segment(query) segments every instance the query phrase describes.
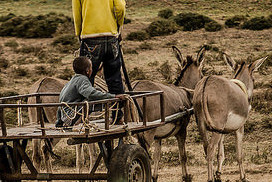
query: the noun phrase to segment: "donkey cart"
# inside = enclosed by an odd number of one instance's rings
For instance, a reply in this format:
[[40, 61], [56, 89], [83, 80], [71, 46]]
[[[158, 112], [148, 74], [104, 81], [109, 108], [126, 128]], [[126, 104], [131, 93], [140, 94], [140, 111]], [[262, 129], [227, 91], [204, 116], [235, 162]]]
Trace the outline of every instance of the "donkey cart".
[[[46, 123], [43, 118], [44, 113], [43, 108], [65, 106], [65, 103], [41, 103], [41, 97], [58, 96], [58, 93], [38, 93], [0, 98], [0, 119], [1, 123], [0, 140], [0, 181], [42, 180], [105, 180], [117, 182], [122, 181], [126, 182], [131, 181], [138, 181], [147, 182], [151, 181], [151, 175], [150, 158], [146, 150], [139, 145], [133, 144], [124, 144], [123, 139], [125, 137], [138, 134], [164, 125], [167, 123], [176, 121], [182, 117], [192, 114], [192, 109], [169, 116], [165, 117], [165, 113], [163, 92], [159, 91], [153, 92], [128, 92], [132, 99], [138, 99], [142, 104], [142, 117], [141, 122], [129, 122], [129, 99], [124, 101], [124, 125], [110, 125], [110, 107], [112, 103], [118, 101], [118, 99], [111, 99], [98, 101], [79, 103], [70, 103], [69, 106], [83, 106], [84, 111], [89, 109], [90, 105], [101, 104], [104, 108], [104, 119], [97, 119], [88, 123], [93, 127], [84, 127], [84, 123], [70, 128], [59, 129], [55, 128], [53, 124]], [[89, 173], [40, 173], [35, 167], [32, 160], [29, 157], [26, 151], [26, 146], [31, 139], [43, 139], [50, 149], [50, 141], [54, 139], [67, 139], [67, 145], [73, 145], [87, 143], [98, 143], [100, 151], [95, 163]], [[13, 125], [8, 125], [5, 119], [5, 111], [13, 109], [23, 109], [36, 107], [37, 115], [37, 124], [31, 124], [27, 123], [24, 125], [20, 124], [16, 127]], [[160, 109], [160, 119], [147, 122], [147, 115], [146, 104], [148, 101], [148, 97], [157, 97]], [[36, 104], [24, 104], [20, 103], [14, 104], [14, 100], [25, 100], [30, 97], [36, 98]], [[96, 172], [103, 158], [107, 172], [102, 173]], [[22, 169], [23, 161], [28, 168]]]

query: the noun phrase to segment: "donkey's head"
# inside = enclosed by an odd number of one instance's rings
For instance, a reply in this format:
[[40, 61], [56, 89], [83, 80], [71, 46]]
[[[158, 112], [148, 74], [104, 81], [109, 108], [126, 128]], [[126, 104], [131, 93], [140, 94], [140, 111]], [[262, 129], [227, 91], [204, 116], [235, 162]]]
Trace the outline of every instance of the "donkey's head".
[[258, 69], [267, 58], [267, 57], [259, 59], [250, 64], [245, 64], [247, 63], [243, 62], [240, 64], [235, 61], [229, 56], [227, 54], [223, 53], [223, 57], [225, 61], [234, 72], [235, 73], [233, 77], [235, 79], [237, 79], [243, 82], [245, 85], [246, 86], [249, 98], [253, 97], [252, 96], [253, 88], [254, 81], [253, 72], [258, 70]]
[[187, 56], [185, 60], [182, 55], [180, 50], [177, 47], [173, 46], [172, 47], [172, 48], [179, 63], [179, 65], [181, 69], [180, 75], [177, 78], [174, 84], [174, 85], [178, 86], [179, 85], [190, 89], [194, 89], [198, 81], [203, 77], [202, 72], [202, 64], [204, 60], [205, 50], [205, 46], [203, 46], [198, 52], [197, 57], [195, 60], [191, 57], [193, 56]]

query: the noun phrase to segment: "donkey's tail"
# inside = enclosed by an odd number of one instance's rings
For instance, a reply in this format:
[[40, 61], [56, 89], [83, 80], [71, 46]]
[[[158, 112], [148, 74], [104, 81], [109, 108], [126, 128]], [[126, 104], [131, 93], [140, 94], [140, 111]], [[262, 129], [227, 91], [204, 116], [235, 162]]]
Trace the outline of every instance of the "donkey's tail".
[[209, 95], [205, 94], [205, 89], [207, 85], [207, 83], [209, 79], [212, 76], [207, 76], [209, 77], [206, 77], [203, 84], [203, 88], [201, 96], [201, 106], [203, 110], [203, 115], [205, 119], [206, 128], [210, 131], [222, 133], [224, 133], [224, 132], [223, 128], [219, 128], [215, 125], [213, 120], [210, 115], [208, 107], [208, 96]]

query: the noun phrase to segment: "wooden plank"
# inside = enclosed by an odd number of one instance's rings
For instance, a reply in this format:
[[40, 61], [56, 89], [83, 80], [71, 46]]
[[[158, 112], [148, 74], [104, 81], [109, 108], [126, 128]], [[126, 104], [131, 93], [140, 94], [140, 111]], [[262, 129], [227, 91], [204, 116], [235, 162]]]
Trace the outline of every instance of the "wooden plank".
[[[44, 125], [44, 120], [42, 116], [42, 108], [40, 107], [38, 107], [36, 108], [37, 112], [37, 124], [40, 124], [41, 125], [41, 129], [42, 128], [44, 128], [45, 124]], [[41, 99], [40, 96], [36, 96], [36, 103], [41, 103]], [[42, 130], [42, 135], [45, 136], [46, 134], [44, 129], [43, 129]]]
[[[4, 116], [4, 108], [0, 108], [0, 120], [1, 124], [2, 136], [7, 136], [7, 130], [5, 121]], [[1, 100], [0, 103], [2, 102]]]
[[105, 106], [105, 129], [108, 130], [109, 130], [109, 103], [106, 103]]
[[25, 151], [21, 145], [18, 141], [17, 142], [16, 140], [17, 144], [16, 146], [18, 151], [22, 158], [25, 162], [25, 163], [30, 171], [32, 175], [33, 174], [38, 174], [37, 170], [36, 169], [33, 165], [31, 161], [25, 152]]
[[146, 97], [143, 97], [143, 125], [146, 126], [147, 120], [147, 106]]
[[160, 94], [160, 110], [161, 114], [160, 112], [161, 116], [161, 122], [165, 122], [165, 107], [164, 94]]

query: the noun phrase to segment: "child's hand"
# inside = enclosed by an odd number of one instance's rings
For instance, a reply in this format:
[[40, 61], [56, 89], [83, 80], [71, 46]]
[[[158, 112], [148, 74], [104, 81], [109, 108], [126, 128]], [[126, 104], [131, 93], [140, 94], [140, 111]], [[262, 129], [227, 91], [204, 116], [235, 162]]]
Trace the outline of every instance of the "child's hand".
[[125, 100], [126, 96], [125, 94], [118, 94], [120, 95], [116, 95], [115, 98], [118, 98], [122, 100]]

